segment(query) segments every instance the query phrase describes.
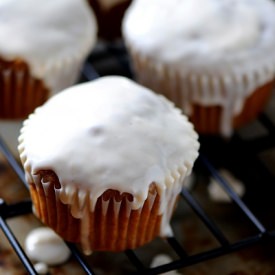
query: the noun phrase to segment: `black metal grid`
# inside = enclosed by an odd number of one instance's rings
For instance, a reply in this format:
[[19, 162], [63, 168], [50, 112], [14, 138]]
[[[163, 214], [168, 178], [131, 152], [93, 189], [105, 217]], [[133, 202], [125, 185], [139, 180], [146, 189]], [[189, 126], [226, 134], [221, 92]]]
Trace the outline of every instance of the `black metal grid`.
[[[275, 127], [273, 123], [266, 114], [261, 114], [259, 118], [260, 122], [265, 126], [268, 132], [267, 136], [249, 141], [245, 141], [236, 134], [228, 141], [218, 138], [200, 136], [201, 149], [200, 150], [200, 156], [197, 161], [194, 168], [195, 173], [202, 171], [208, 175], [214, 177], [220, 186], [224, 189], [240, 212], [242, 212], [256, 232], [252, 235], [233, 242], [230, 241], [219, 227], [206, 212], [204, 208], [195, 197], [191, 190], [183, 189], [181, 193], [181, 197], [191, 208], [194, 213], [203, 223], [219, 244], [217, 248], [189, 255], [181, 243], [174, 237], [166, 238], [167, 243], [179, 258], [169, 263], [152, 268], [147, 267], [138, 256], [136, 252], [132, 250], [125, 251], [125, 254], [135, 268], [137, 274], [160, 274], [169, 271], [179, 269], [199, 263], [255, 245], [271, 241], [275, 239], [275, 229], [269, 229], [261, 223], [257, 216], [230, 187], [229, 183], [224, 180], [219, 173], [217, 167], [224, 165], [230, 167], [236, 172], [245, 170], [241, 177], [246, 180], [251, 180], [243, 165], [249, 165], [251, 169], [261, 174], [263, 180], [271, 183], [271, 190], [275, 191], [273, 186], [274, 178], [259, 161], [258, 153], [275, 146]], [[133, 78], [128, 60], [127, 53], [122, 43], [109, 45], [103, 44], [94, 51], [87, 60], [83, 68], [83, 74], [79, 82], [84, 82], [98, 77], [104, 75], [117, 74]], [[15, 204], [8, 205], [0, 198], [0, 226], [2, 230], [25, 267], [30, 274], [37, 274], [31, 262], [26, 255], [6, 221], [8, 219], [13, 217], [31, 213], [32, 209], [32, 205], [30, 200], [22, 201]], [[24, 172], [11, 153], [5, 144], [5, 141], [0, 138], [0, 149], [10, 165], [24, 185], [28, 188], [24, 178]], [[96, 274], [91, 268], [86, 259], [74, 244], [67, 243], [73, 255], [83, 269], [88, 274]], [[250, 188], [254, 189], [254, 183]], [[105, 60], [109, 60], [106, 65]], [[249, 198], [247, 201], [250, 204]]]

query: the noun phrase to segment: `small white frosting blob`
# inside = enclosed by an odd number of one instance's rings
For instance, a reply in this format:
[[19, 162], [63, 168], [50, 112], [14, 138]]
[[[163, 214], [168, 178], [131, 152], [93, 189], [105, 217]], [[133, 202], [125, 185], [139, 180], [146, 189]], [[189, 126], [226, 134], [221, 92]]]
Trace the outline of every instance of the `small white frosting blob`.
[[[163, 254], [157, 254], [152, 260], [150, 267], [154, 268], [155, 267], [167, 264], [172, 262], [173, 260], [169, 255]], [[165, 275], [179, 275], [182, 274], [177, 271], [178, 270], [173, 270], [171, 271], [169, 271], [161, 274]]]
[[[223, 188], [217, 181], [215, 178], [211, 178], [208, 187], [208, 192], [210, 197], [213, 201], [220, 202], [231, 202], [231, 200], [229, 196]], [[245, 185], [239, 180], [232, 175], [229, 170], [224, 169], [220, 169], [219, 173], [222, 178], [227, 181], [227, 182], [235, 193], [240, 197], [244, 196], [245, 190]]]
[[25, 250], [28, 257], [33, 261], [50, 265], [58, 265], [63, 263], [67, 261], [70, 257], [71, 253], [69, 249], [64, 242], [52, 229], [45, 227], [40, 227], [30, 231], [25, 240]]
[[47, 265], [48, 264], [46, 264], [42, 262], [37, 262], [39, 263], [34, 264], [34, 267], [37, 273], [41, 275], [44, 275], [49, 274], [49, 269]]

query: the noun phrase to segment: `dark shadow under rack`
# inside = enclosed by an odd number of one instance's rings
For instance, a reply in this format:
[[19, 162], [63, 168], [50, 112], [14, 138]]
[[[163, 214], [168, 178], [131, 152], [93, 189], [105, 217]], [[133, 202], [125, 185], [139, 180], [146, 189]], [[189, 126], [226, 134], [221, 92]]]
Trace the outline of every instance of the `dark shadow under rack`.
[[[194, 167], [194, 172], [203, 170], [217, 180], [217, 182], [226, 192], [240, 213], [241, 211], [254, 229], [255, 233], [248, 237], [243, 238], [234, 242], [229, 241], [217, 224], [212, 220], [198, 200], [189, 190], [183, 189], [181, 193], [181, 199], [185, 201], [190, 207], [194, 213], [203, 223], [220, 245], [216, 248], [190, 255], [185, 250], [176, 237], [166, 238], [167, 243], [179, 258], [167, 264], [151, 268], [146, 267], [135, 251], [131, 250], [125, 251], [125, 254], [135, 268], [137, 274], [160, 274], [169, 271], [179, 269], [199, 263], [246, 248], [250, 247], [254, 245], [269, 242], [274, 242], [275, 238], [275, 230], [266, 228], [259, 220], [253, 210], [244, 203], [232, 189], [228, 183], [219, 173], [217, 167], [224, 164], [231, 168], [234, 161], [236, 167], [234, 168], [237, 173], [242, 169], [241, 165], [247, 165], [254, 169], [259, 169], [259, 173], [263, 175], [262, 179], [270, 182], [274, 182], [274, 177], [269, 173], [265, 169], [261, 164], [259, 166], [258, 153], [275, 146], [275, 127], [273, 123], [266, 114], [261, 114], [259, 120], [268, 129], [268, 135], [263, 138], [254, 139], [248, 142], [243, 140], [239, 135], [235, 134], [230, 141], [225, 141], [218, 138], [200, 136], [201, 148], [201, 154]], [[83, 75], [79, 82], [84, 82], [98, 77], [104, 75], [117, 74], [126, 76], [131, 78], [132, 74], [129, 65], [126, 52], [122, 44], [116, 46], [110, 45], [100, 47], [88, 58], [83, 70]], [[10, 218], [31, 213], [32, 211], [32, 205], [30, 200], [22, 201], [15, 204], [6, 204], [4, 200], [0, 200], [0, 225], [2, 230], [25, 267], [29, 274], [37, 274], [31, 262], [26, 255], [6, 221]], [[0, 139], [0, 149], [10, 165], [24, 185], [28, 188], [27, 184], [25, 183], [23, 170], [11, 154], [4, 141]], [[82, 254], [74, 244], [67, 243], [73, 255], [83, 269], [88, 274], [96, 274], [91, 268]], [[116, 62], [117, 66], [104, 67], [102, 61], [109, 58], [111, 59], [110, 65]], [[248, 175], [244, 174], [243, 179]], [[245, 164], [243, 161], [245, 155]]]

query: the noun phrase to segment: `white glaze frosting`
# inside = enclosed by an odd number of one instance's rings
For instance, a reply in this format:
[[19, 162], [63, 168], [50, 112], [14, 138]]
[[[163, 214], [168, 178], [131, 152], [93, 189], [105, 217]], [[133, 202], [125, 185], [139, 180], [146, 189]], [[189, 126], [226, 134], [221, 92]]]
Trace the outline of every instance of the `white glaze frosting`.
[[26, 253], [30, 259], [36, 262], [39, 262], [50, 265], [56, 265], [61, 264], [68, 260], [71, 254], [70, 250], [68, 248], [62, 239], [51, 229], [47, 227], [38, 227], [29, 232], [25, 240], [25, 249]]
[[50, 1], [24, 0], [19, 1], [13, 0], [1, 0], [0, 5], [0, 56], [7, 60], [12, 60], [16, 58], [20, 58], [24, 60], [29, 64], [32, 75], [39, 79], [43, 79], [52, 93], [56, 92], [69, 86], [75, 82], [78, 76], [83, 61], [91, 51], [96, 41], [97, 31], [96, 19], [90, 8], [85, 0], [48, 0]]
[[167, 62], [177, 62], [181, 63], [185, 60], [192, 59], [192, 63], [203, 65], [206, 59], [214, 62], [215, 59], [226, 58], [225, 53], [229, 56], [232, 52], [234, 55], [242, 50], [252, 49], [259, 44], [265, 44], [268, 39], [274, 40], [273, 35], [274, 28], [269, 29], [270, 25], [274, 27], [275, 22], [274, 13], [274, 5], [268, 0], [220, 0], [187, 0], [183, 1], [175, 0], [168, 1], [164, 0], [154, 0], [150, 1], [142, 0], [137, 0], [132, 3], [125, 16], [123, 28], [126, 38], [147, 54], [157, 59]]
[[[152, 83], [151, 87], [156, 87], [157, 80], [153, 78], [149, 79], [148, 75], [157, 74], [162, 78], [168, 76], [169, 80], [175, 81], [175, 87], [180, 86], [184, 94], [185, 101], [182, 105], [186, 113], [190, 115], [192, 102], [207, 105], [221, 105], [224, 109], [221, 125], [221, 131], [227, 135], [231, 133], [231, 123], [232, 117], [241, 111], [245, 99], [257, 88], [274, 78], [275, 66], [275, 55], [274, 51], [275, 43], [275, 5], [273, 1], [267, 0], [189, 0], [182, 1], [176, 0], [167, 1], [157, 0], [148, 1], [144, 0], [135, 0], [127, 11], [123, 21], [123, 35], [132, 55], [137, 55], [150, 71], [139, 71], [142, 67], [134, 64], [137, 70], [138, 78], [144, 80], [142, 84]], [[164, 86], [162, 82], [159, 86]]]
[[[197, 133], [193, 130], [193, 126], [181, 112], [169, 101], [162, 96], [158, 95], [126, 78], [118, 76], [107, 76], [91, 82], [76, 85], [54, 96], [45, 104], [37, 109], [24, 123], [19, 139], [20, 143], [19, 148], [20, 156], [23, 162], [28, 182], [34, 182], [40, 185], [40, 180], [36, 175], [39, 170], [51, 169], [56, 173], [62, 186], [57, 192], [64, 203], [76, 205], [72, 208], [72, 212], [75, 217], [80, 218], [86, 215], [88, 211], [93, 211], [97, 198], [108, 189], [112, 189], [133, 194], [134, 200], [129, 205], [130, 209], [140, 209], [148, 195], [148, 190], [151, 183], [155, 182], [162, 201], [159, 214], [165, 213], [163, 220], [163, 232], [168, 233], [167, 224], [172, 211], [172, 206], [182, 186], [184, 177], [190, 174], [194, 162], [198, 155], [199, 146]], [[84, 205], [88, 197], [91, 209], [87, 210]], [[47, 183], [41, 183], [47, 189]], [[77, 192], [77, 203], [74, 199]]]

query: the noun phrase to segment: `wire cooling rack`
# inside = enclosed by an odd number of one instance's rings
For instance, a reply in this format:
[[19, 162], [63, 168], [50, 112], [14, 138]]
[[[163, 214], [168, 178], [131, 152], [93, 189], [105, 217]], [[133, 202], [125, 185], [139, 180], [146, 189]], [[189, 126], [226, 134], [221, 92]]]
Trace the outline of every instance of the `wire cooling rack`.
[[[134, 250], [128, 250], [124, 252], [132, 266], [131, 274], [159, 274], [173, 270], [177, 270], [200, 263], [253, 246], [273, 242], [275, 238], [275, 224], [269, 216], [270, 210], [275, 208], [272, 197], [275, 191], [274, 181], [275, 176], [265, 160], [261, 156], [275, 147], [275, 126], [268, 114], [262, 113], [259, 117], [258, 121], [266, 134], [246, 139], [242, 133], [236, 133], [229, 141], [216, 137], [208, 137], [200, 136], [200, 155], [194, 166], [194, 172], [195, 178], [204, 179], [214, 178], [231, 199], [231, 204], [235, 207], [237, 215], [241, 215], [243, 224], [250, 229], [251, 234], [246, 234], [233, 241], [227, 237], [226, 224], [224, 228], [209, 214], [209, 206], [199, 194], [199, 184], [195, 182], [192, 189], [183, 189], [181, 193], [181, 201], [191, 209], [192, 214], [198, 218], [218, 245], [192, 254], [184, 247], [184, 242], [179, 234], [163, 240], [171, 249], [176, 257], [168, 263], [151, 267], [146, 264], [138, 252]], [[100, 44], [87, 60], [83, 68], [83, 72], [80, 82], [84, 82], [105, 75], [122, 75], [133, 78], [126, 51], [122, 43], [112, 44], [113, 45]], [[28, 214], [32, 212], [32, 204], [30, 200], [21, 201], [14, 204], [8, 204], [0, 198], [0, 224], [1, 228], [12, 247], [25, 267], [29, 274], [37, 274], [32, 263], [25, 253], [12, 230], [6, 221], [11, 218]], [[221, 175], [218, 170], [224, 166], [243, 181], [247, 189], [245, 196], [241, 199], [233, 190], [230, 185]], [[0, 139], [0, 149], [10, 165], [22, 183], [28, 188], [24, 178], [24, 172], [6, 145], [4, 140]], [[74, 244], [67, 243], [73, 255], [83, 270], [88, 274], [97, 274], [87, 259], [77, 248]], [[237, 227], [230, 230], [238, 230]]]

